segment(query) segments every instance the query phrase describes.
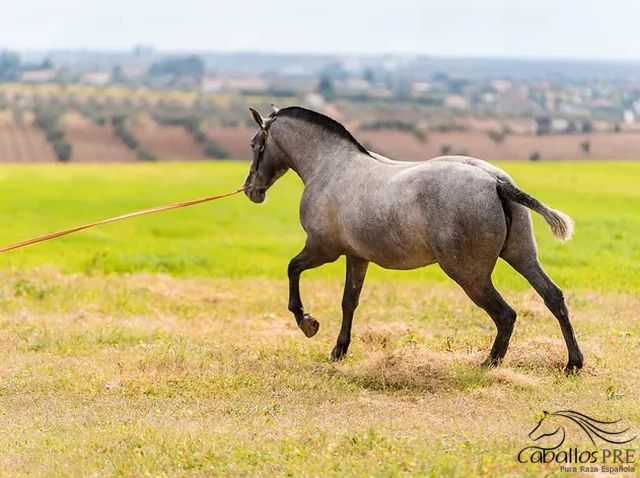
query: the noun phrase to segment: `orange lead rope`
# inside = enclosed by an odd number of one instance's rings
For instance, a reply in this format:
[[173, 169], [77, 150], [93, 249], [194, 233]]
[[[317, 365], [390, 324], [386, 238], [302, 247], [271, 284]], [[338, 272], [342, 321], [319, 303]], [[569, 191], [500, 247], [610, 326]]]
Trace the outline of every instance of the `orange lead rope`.
[[45, 241], [76, 232], [96, 226], [113, 222], [138, 216], [174, 209], [190, 206], [231, 196], [243, 192], [245, 188], [241, 188], [233, 192], [192, 200], [161, 206], [126, 214], [92, 223], [60, 231], [48, 234], [13, 244], [0, 248], [0, 253], [23, 247]]

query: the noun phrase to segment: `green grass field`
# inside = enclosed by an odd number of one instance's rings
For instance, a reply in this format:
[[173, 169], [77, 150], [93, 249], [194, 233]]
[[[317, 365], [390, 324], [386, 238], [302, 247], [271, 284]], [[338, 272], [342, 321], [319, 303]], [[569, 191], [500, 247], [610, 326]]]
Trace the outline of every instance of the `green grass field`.
[[[253, 205], [242, 195], [212, 203], [111, 224], [0, 256], [0, 266], [16, 271], [47, 265], [65, 272], [99, 272], [112, 273], [161, 272], [181, 276], [226, 277], [283, 277], [289, 259], [299, 251], [304, 241], [304, 234], [297, 219], [301, 183], [292, 172], [274, 186], [265, 205]], [[545, 164], [508, 163], [503, 166], [523, 188], [551, 206], [567, 213], [576, 220], [576, 233], [571, 243], [557, 243], [542, 219], [534, 215], [541, 260], [553, 277], [567, 289], [632, 291], [640, 289], [640, 186], [640, 165], [636, 163], [579, 163]], [[152, 206], [230, 191], [242, 186], [248, 164], [235, 163], [145, 164], [107, 167], [100, 165], [3, 166], [0, 170], [0, 213], [3, 219], [2, 242], [7, 244], [34, 236]], [[398, 280], [449, 283], [448, 279], [434, 266], [410, 272], [392, 272], [373, 269], [368, 278], [376, 280]], [[507, 267], [499, 265], [496, 277], [499, 286], [523, 289], [529, 285]], [[308, 273], [313, 277], [343, 277], [340, 263]]]
[[[533, 215], [542, 263], [566, 295], [587, 366], [579, 376], [566, 376], [560, 371], [567, 357], [558, 324], [524, 280], [502, 263], [497, 266], [495, 285], [520, 314], [505, 364], [491, 371], [478, 368], [494, 337], [494, 326], [436, 266], [404, 273], [371, 268], [354, 323], [354, 337], [347, 359], [337, 364], [327, 358], [339, 330], [343, 261], [304, 274], [300, 288], [306, 307], [322, 322], [319, 334], [306, 340], [287, 310], [286, 265], [305, 240], [296, 215], [302, 183], [291, 173], [274, 186], [265, 205], [253, 205], [242, 195], [198, 206], [115, 223], [0, 255], [0, 460], [0, 476], [322, 476], [516, 476], [560, 475], [560, 465], [519, 464], [517, 451], [532, 443], [527, 435], [545, 410], [574, 409], [601, 419], [620, 419], [640, 435], [640, 186], [640, 162], [573, 162], [569, 163], [501, 163], [523, 189], [577, 221], [574, 240], [558, 244], [541, 218]], [[1, 245], [147, 207], [230, 191], [242, 185], [249, 164], [233, 162], [114, 165], [1, 166], [0, 174]], [[588, 446], [579, 430], [568, 429], [571, 445]]]

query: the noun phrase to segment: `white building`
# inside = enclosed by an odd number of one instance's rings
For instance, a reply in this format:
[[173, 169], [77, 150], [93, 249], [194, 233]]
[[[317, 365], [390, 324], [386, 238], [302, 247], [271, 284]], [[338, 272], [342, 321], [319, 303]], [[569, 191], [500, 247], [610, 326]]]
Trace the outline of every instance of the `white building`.
[[636, 113], [632, 110], [625, 110], [623, 114], [623, 118], [624, 122], [628, 124], [632, 124], [635, 123]]

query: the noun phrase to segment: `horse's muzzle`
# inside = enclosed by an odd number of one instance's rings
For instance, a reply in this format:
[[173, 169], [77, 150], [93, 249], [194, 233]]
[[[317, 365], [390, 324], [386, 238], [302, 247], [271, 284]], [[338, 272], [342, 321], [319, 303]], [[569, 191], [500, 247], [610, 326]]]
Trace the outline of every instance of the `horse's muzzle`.
[[266, 188], [256, 187], [257, 186], [252, 186], [244, 190], [246, 196], [253, 202], [258, 204], [264, 202], [266, 198]]

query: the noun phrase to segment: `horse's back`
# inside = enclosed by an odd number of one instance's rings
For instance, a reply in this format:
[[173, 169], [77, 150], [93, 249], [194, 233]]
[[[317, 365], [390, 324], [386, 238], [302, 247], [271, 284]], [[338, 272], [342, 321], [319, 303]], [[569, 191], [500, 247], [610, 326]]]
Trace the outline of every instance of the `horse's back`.
[[466, 156], [449, 155], [447, 156], [441, 156], [433, 158], [427, 161], [427, 163], [434, 162], [436, 163], [463, 164], [483, 170], [492, 176], [508, 182], [513, 183], [512, 179], [505, 171], [486, 161], [477, 158]]
[[387, 170], [383, 166], [360, 175], [343, 179], [344, 185], [351, 184], [354, 194], [344, 194], [344, 188], [335, 199], [342, 237], [350, 253], [358, 255], [387, 268], [409, 269], [437, 262], [438, 251], [461, 246], [452, 242], [458, 238], [468, 238], [472, 242], [482, 241], [504, 242], [506, 227], [500, 200], [497, 194], [495, 177], [483, 170], [463, 162], [427, 161], [419, 163], [410, 163], [404, 168], [399, 168], [395, 165]]
[[415, 174], [424, 177], [420, 184], [422, 189], [420, 199], [426, 220], [429, 224], [428, 233], [428, 241], [438, 260], [444, 255], [472, 254], [473, 251], [485, 250], [496, 258], [506, 239], [507, 225], [503, 205], [496, 188], [496, 177], [489, 171], [463, 161], [436, 160], [425, 162], [424, 171], [416, 171]]

